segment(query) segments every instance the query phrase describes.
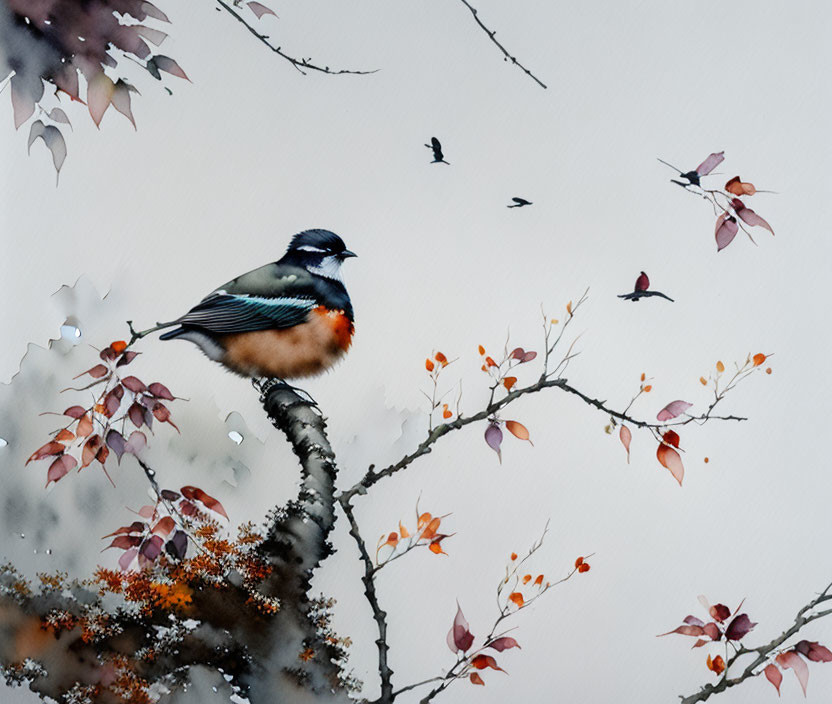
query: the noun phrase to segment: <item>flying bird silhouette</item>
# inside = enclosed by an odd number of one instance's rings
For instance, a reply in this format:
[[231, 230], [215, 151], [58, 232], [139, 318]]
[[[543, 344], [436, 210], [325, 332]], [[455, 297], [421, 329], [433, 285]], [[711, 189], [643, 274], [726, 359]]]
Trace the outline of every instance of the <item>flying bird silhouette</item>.
[[353, 308], [341, 276], [341, 264], [345, 259], [356, 256], [334, 232], [314, 228], [295, 235], [281, 259], [237, 277], [212, 292], [183, 316], [133, 336], [138, 338], [156, 330], [176, 327], [160, 336], [162, 340], [183, 339], [195, 343], [204, 354], [236, 374], [257, 379], [265, 377], [282, 380], [312, 376], [327, 370], [345, 354], [350, 347], [354, 330]]
[[507, 208], [517, 208], [532, 205], [533, 203], [523, 198], [519, 197], [513, 197], [511, 200], [515, 203], [512, 205], [508, 205]]
[[635, 282], [634, 291], [630, 293], [617, 295], [620, 298], [633, 301], [637, 301], [643, 297], [659, 296], [673, 302], [673, 299], [661, 292], [648, 290], [650, 284], [649, 279], [646, 273], [642, 271]]
[[434, 159], [431, 163], [443, 163], [449, 165], [449, 163], [445, 160], [440, 141], [435, 137], [431, 137], [431, 143], [424, 145], [428, 148], [432, 150]]
[[716, 166], [724, 160], [724, 151], [716, 153], [712, 153], [700, 164], [694, 170], [683, 172], [671, 164], [661, 159], [656, 159], [661, 163], [679, 172], [679, 177], [686, 179], [689, 183], [684, 183], [674, 179], [670, 181], [684, 188], [693, 185], [701, 187], [700, 178], [711, 173]]

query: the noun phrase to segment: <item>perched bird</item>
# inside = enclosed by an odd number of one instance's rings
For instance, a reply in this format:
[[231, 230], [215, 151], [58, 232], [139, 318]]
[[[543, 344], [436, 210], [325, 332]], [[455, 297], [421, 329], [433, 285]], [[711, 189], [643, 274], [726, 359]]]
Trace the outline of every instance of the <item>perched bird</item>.
[[661, 159], [657, 159], [661, 163], [679, 172], [679, 177], [686, 179], [689, 183], [685, 183], [671, 178], [671, 182], [685, 188], [692, 185], [700, 187], [700, 178], [711, 173], [715, 167], [724, 160], [724, 151], [711, 154], [700, 164], [693, 170], [687, 172], [683, 172], [676, 167]]
[[508, 205], [507, 208], [517, 208], [527, 206], [533, 203], [521, 197], [513, 197], [512, 200], [515, 203], [512, 205]]
[[659, 296], [673, 302], [673, 300], [662, 292], [648, 290], [650, 284], [649, 279], [646, 273], [642, 271], [636, 281], [633, 292], [625, 294], [618, 295], [619, 298], [636, 301], [643, 297]]
[[339, 236], [324, 229], [311, 229], [294, 236], [285, 254], [281, 259], [235, 278], [211, 293], [184, 315], [172, 322], [158, 325], [154, 330], [178, 326], [160, 336], [162, 340], [181, 339], [192, 341], [211, 359], [220, 363], [230, 370], [245, 377], [289, 379], [316, 375], [329, 368], [345, 354], [350, 346], [354, 330], [353, 309], [341, 276], [341, 265], [344, 260], [357, 255], [347, 249]]
[[433, 155], [434, 159], [431, 163], [440, 163], [449, 164], [449, 162], [445, 161], [440, 141], [435, 137], [431, 137], [431, 144], [426, 144], [425, 146], [433, 151]]

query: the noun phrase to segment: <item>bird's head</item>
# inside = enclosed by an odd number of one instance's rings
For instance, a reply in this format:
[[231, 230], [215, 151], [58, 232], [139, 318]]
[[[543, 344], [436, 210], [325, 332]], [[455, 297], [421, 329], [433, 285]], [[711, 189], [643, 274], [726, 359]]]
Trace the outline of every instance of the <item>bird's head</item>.
[[333, 232], [322, 229], [311, 229], [295, 235], [281, 261], [305, 268], [312, 273], [326, 278], [341, 281], [340, 267], [344, 260], [357, 255], [346, 248], [345, 244], [341, 238]]

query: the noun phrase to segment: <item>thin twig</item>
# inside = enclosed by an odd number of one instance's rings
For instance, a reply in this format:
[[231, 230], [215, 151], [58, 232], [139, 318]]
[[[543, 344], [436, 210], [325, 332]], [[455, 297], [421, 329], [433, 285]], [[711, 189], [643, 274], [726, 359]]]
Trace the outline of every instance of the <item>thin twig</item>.
[[496, 31], [488, 28], [479, 18], [478, 10], [471, 5], [467, 0], [459, 0], [466, 6], [473, 16], [476, 22], [487, 35], [494, 44], [498, 47], [505, 57], [505, 60], [510, 61], [517, 66], [538, 84], [546, 90], [547, 85], [534, 75], [531, 71], [518, 61], [516, 57], [511, 54], [495, 37]]
[[315, 71], [327, 74], [334, 75], [348, 74], [355, 75], [366, 75], [376, 73], [379, 69], [366, 71], [340, 69], [336, 70], [331, 69], [327, 66], [320, 66], [312, 63], [310, 59], [297, 59], [285, 53], [282, 48], [271, 43], [268, 36], [260, 33], [253, 27], [239, 14], [228, 4], [222, 0], [217, 0], [218, 4], [247, 28], [249, 32], [272, 51], [290, 63], [301, 73], [305, 76], [307, 70]]
[[[706, 701], [709, 697], [742, 683], [748, 679], [760, 675], [762, 670], [755, 671], [759, 666], [767, 662], [787, 639], [799, 632], [804, 626], [812, 621], [832, 614], [832, 608], [806, 615], [820, 604], [832, 600], [832, 584], [829, 584], [818, 596], [799, 610], [792, 625], [778, 636], [768, 643], [755, 648], [742, 647], [726, 662], [725, 677], [715, 685], [707, 684], [697, 693], [687, 696], [679, 696], [683, 704], [693, 704]], [[737, 676], [729, 678], [727, 674], [731, 666], [741, 657], [755, 652], [758, 656]]]

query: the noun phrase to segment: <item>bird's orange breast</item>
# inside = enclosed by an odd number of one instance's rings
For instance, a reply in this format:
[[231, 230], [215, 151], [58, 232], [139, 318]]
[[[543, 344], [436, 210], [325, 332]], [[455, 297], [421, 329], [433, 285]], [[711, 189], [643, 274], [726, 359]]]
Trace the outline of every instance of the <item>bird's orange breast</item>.
[[245, 376], [290, 379], [312, 376], [321, 373], [337, 362], [350, 347], [354, 330], [353, 322], [341, 310], [329, 310], [319, 305], [311, 313], [307, 321], [289, 328], [237, 333], [223, 336], [219, 341], [225, 351], [221, 362], [230, 369]]

